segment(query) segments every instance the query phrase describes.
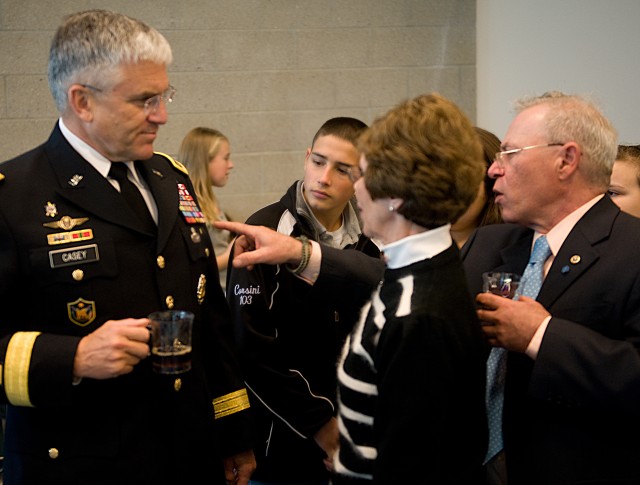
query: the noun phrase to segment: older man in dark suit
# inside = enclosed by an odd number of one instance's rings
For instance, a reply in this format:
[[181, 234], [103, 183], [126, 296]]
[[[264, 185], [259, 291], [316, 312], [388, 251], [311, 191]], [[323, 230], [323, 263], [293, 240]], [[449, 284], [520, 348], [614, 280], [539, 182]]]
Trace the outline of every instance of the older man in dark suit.
[[[529, 484], [640, 484], [640, 358], [640, 220], [621, 212], [606, 194], [617, 145], [616, 132], [599, 110], [584, 98], [555, 92], [522, 101], [489, 173], [496, 180], [494, 190], [506, 224], [480, 228], [467, 243], [462, 253], [470, 287], [477, 294], [478, 314], [490, 345], [507, 349], [502, 426], [503, 450], [495, 456], [487, 456], [490, 483]], [[521, 296], [516, 301], [481, 292], [481, 273], [494, 270], [524, 273], [534, 240], [545, 234], [552, 253], [544, 263], [545, 278], [536, 299]], [[506, 462], [506, 475], [498, 473]]]

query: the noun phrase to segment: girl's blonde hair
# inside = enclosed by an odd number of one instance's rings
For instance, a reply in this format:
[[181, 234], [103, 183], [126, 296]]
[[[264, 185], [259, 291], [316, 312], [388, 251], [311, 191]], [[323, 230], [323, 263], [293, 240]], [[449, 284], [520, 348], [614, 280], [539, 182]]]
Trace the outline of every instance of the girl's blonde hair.
[[198, 202], [207, 222], [211, 223], [221, 218], [222, 213], [208, 174], [208, 165], [210, 160], [216, 156], [223, 141], [229, 142], [228, 138], [219, 131], [211, 128], [203, 127], [196, 127], [189, 131], [181, 142], [178, 154], [178, 160], [186, 166], [195, 189]]

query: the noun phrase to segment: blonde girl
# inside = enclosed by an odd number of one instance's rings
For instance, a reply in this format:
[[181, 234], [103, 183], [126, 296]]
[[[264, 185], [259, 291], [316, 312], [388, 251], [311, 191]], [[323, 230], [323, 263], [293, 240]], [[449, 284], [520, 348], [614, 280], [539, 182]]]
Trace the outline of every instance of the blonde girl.
[[207, 227], [214, 246], [214, 250], [220, 274], [220, 281], [223, 289], [226, 290], [226, 271], [228, 263], [232, 234], [228, 231], [215, 228], [212, 223], [218, 220], [229, 220], [228, 216], [223, 211], [214, 192], [213, 187], [224, 187], [234, 166], [231, 157], [229, 139], [218, 130], [206, 127], [196, 127], [188, 132], [181, 143], [177, 159], [186, 166], [195, 189], [198, 202], [206, 220]]

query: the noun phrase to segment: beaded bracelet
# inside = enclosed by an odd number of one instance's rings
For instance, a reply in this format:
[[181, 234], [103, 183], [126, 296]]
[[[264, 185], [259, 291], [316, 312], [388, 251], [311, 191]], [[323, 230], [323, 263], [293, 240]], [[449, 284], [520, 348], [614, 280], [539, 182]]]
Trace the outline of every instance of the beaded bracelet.
[[295, 275], [299, 275], [305, 270], [309, 263], [311, 255], [311, 244], [306, 236], [303, 235], [296, 238], [297, 240], [301, 241], [302, 245], [302, 255], [301, 260], [299, 264], [296, 268], [291, 270]]

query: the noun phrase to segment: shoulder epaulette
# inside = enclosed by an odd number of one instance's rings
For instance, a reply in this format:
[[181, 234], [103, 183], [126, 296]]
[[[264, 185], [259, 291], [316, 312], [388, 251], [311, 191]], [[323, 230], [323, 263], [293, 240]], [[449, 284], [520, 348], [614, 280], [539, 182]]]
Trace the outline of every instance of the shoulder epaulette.
[[153, 152], [156, 154], [164, 157], [168, 159], [173, 166], [180, 171], [188, 175], [188, 171], [186, 167], [181, 163], [169, 155], [162, 152]]

